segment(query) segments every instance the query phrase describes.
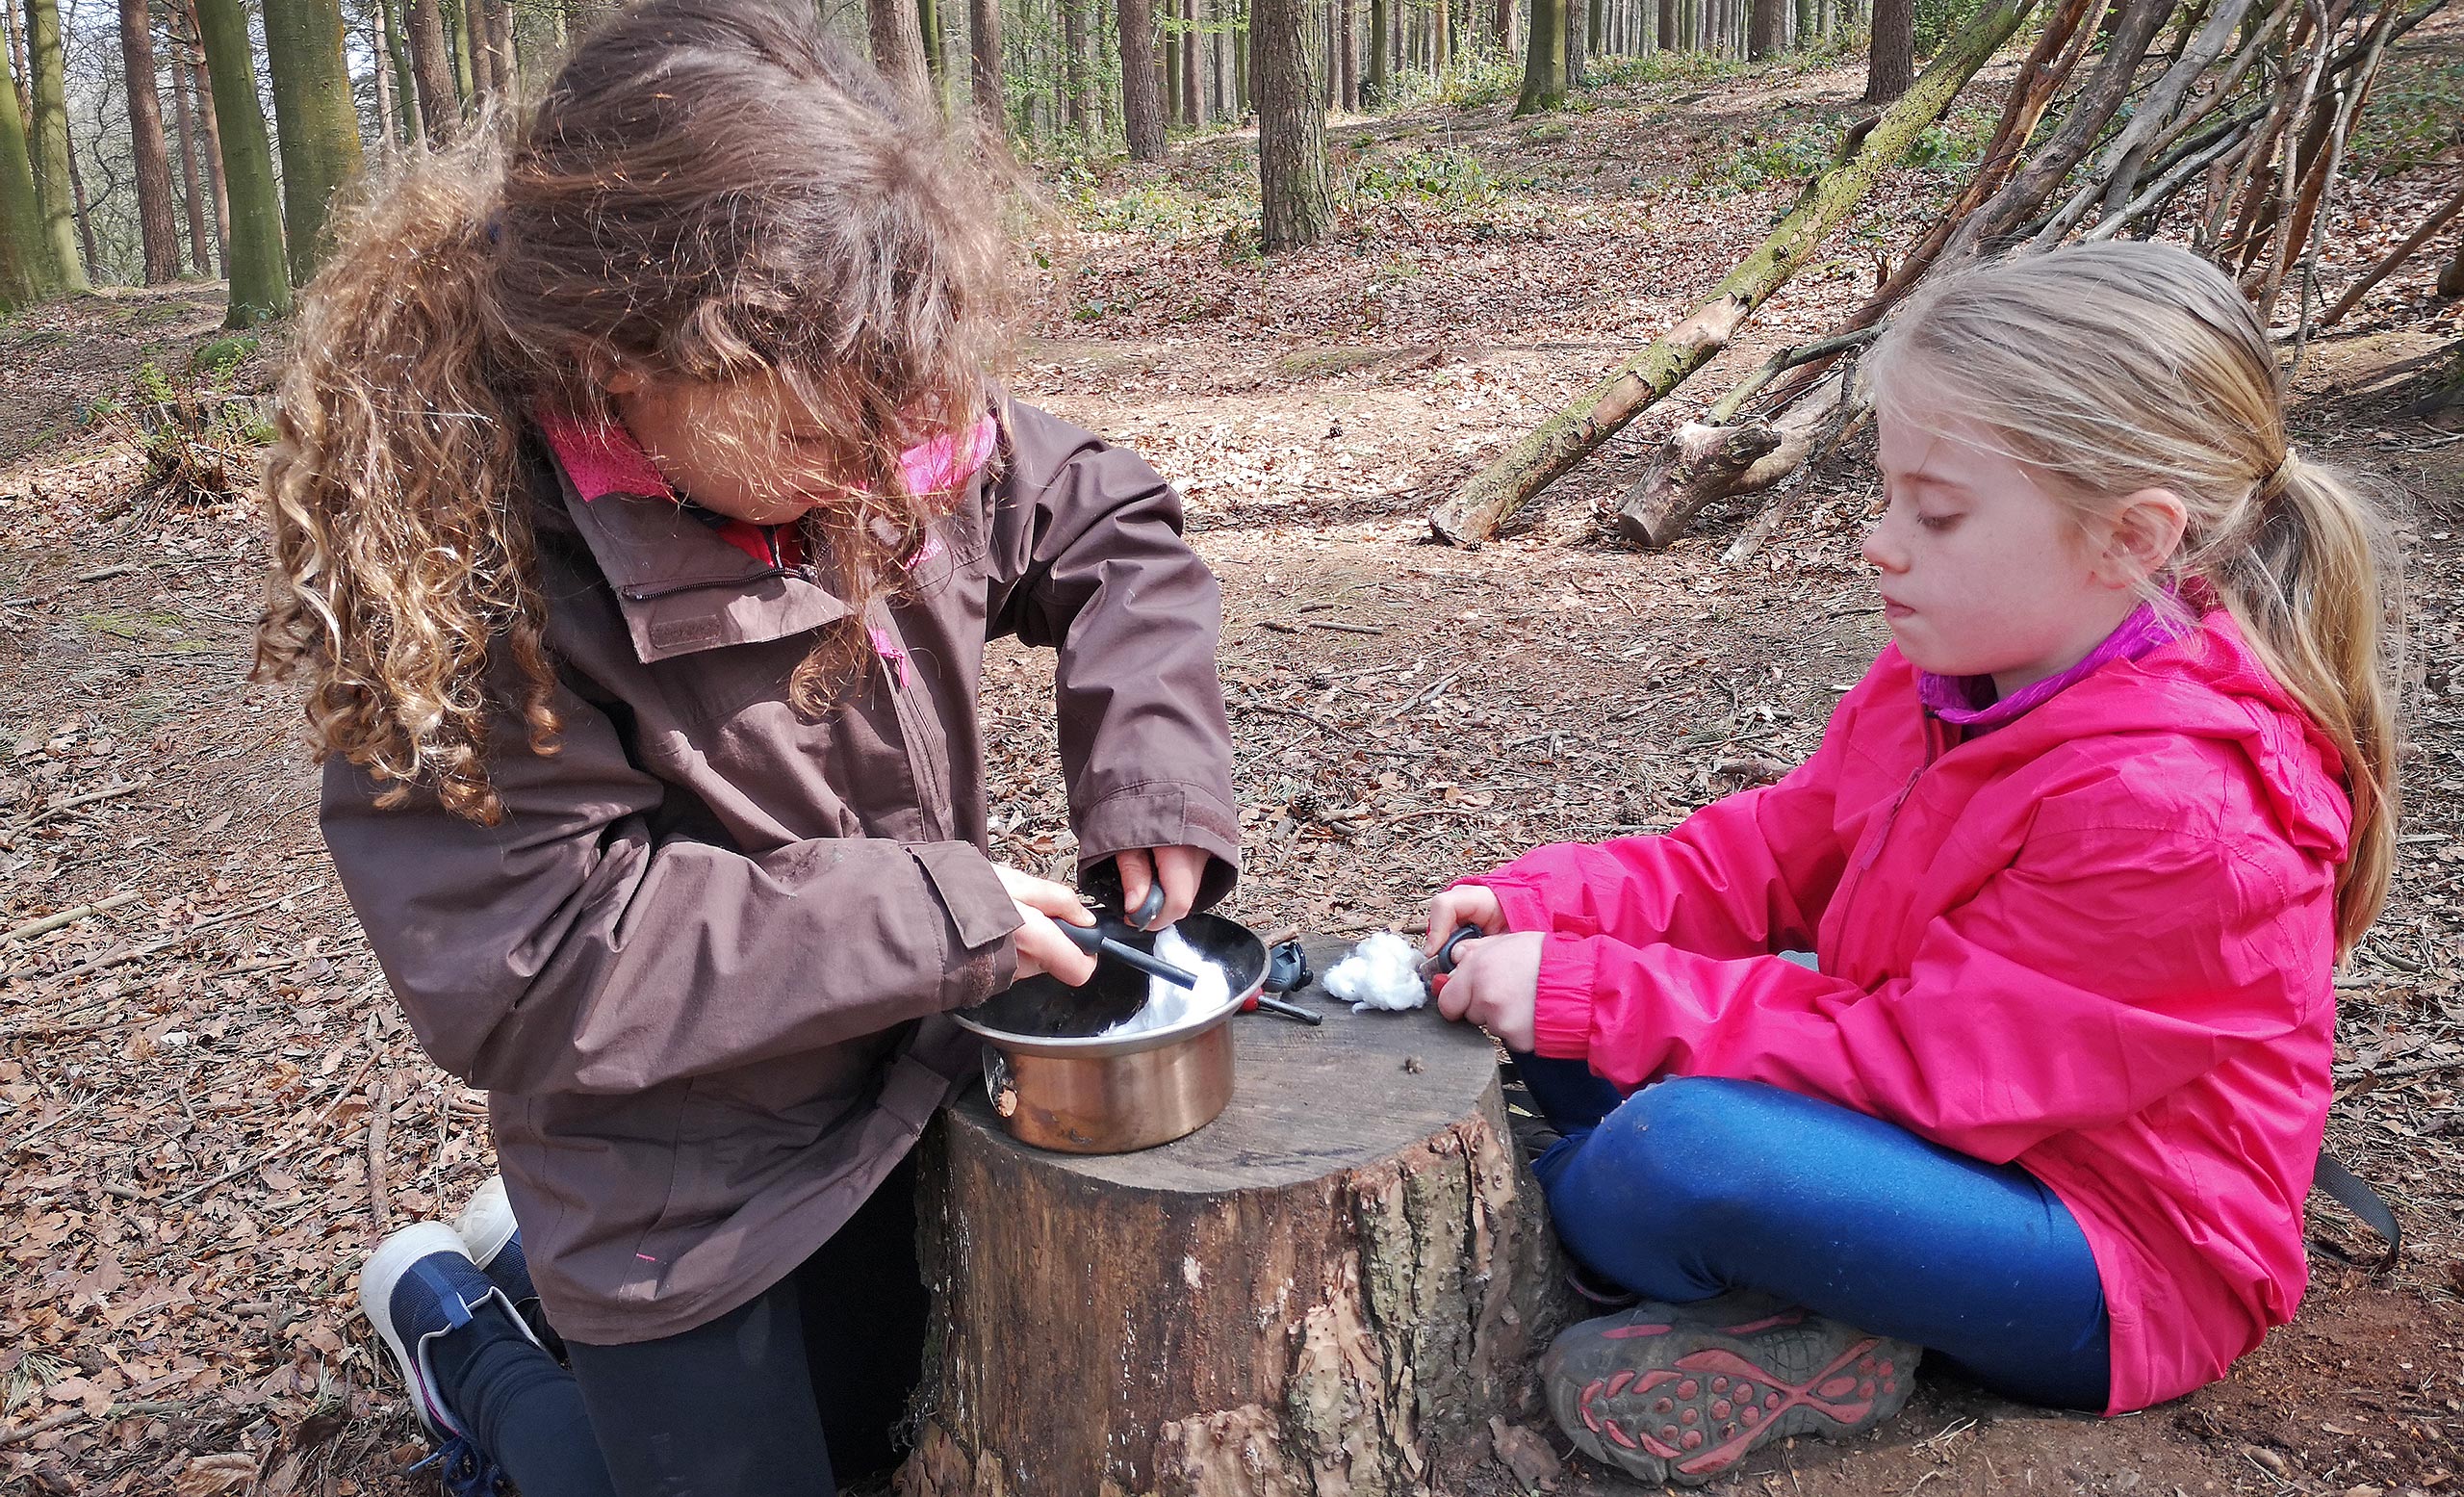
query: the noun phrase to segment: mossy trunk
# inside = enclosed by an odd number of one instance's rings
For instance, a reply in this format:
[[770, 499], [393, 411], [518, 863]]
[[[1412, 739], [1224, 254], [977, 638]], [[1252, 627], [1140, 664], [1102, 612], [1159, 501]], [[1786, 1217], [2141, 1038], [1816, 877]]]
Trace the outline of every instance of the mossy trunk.
[[1514, 109], [1515, 117], [1564, 109], [1568, 87], [1566, 49], [1568, 0], [1530, 0], [1528, 39], [1522, 88]]
[[1842, 159], [1807, 184], [1795, 206], [1758, 248], [1736, 266], [1692, 312], [1662, 337], [1608, 373], [1592, 391], [1516, 443], [1431, 512], [1430, 524], [1437, 536], [1457, 545], [1479, 545], [1521, 506], [1727, 348], [1742, 323], [1807, 263], [1923, 130], [1939, 118], [1971, 77], [2016, 28], [2033, 0], [1995, 0], [1945, 46], [1920, 80], [1844, 149]]
[[364, 162], [351, 81], [345, 57], [344, 20], [337, 0], [264, 0], [267, 53], [281, 157], [284, 226], [293, 284], [304, 284], [312, 275], [327, 244], [327, 220], [334, 199], [362, 174]]
[[286, 314], [291, 304], [281, 207], [266, 121], [254, 85], [250, 41], [244, 0], [194, 0], [195, 14], [212, 84], [231, 220], [226, 251], [230, 288], [227, 327], [243, 328]]
[[45, 238], [25, 131], [14, 88], [0, 81], [0, 312], [9, 312], [62, 290]]
[[65, 102], [61, 23], [56, 0], [27, 0], [27, 39], [31, 73], [32, 135], [31, 163], [38, 195], [42, 242], [61, 291], [73, 293], [89, 290], [89, 272], [80, 249], [72, 157]]

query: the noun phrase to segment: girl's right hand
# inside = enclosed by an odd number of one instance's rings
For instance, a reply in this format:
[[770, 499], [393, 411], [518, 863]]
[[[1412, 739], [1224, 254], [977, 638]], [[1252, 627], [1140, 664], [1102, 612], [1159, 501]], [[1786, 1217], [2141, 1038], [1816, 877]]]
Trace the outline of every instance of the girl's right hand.
[[1005, 865], [995, 865], [995, 870], [1014, 901], [1022, 923], [1014, 933], [1017, 981], [1048, 972], [1069, 986], [1083, 986], [1094, 973], [1095, 958], [1060, 932], [1055, 922], [1060, 919], [1080, 927], [1092, 926], [1096, 919], [1075, 892], [1064, 885], [1033, 876]]
[[1476, 925], [1485, 937], [1506, 934], [1507, 926], [1495, 891], [1481, 885], [1464, 885], [1440, 892], [1430, 904], [1423, 954], [1434, 955], [1458, 926]]

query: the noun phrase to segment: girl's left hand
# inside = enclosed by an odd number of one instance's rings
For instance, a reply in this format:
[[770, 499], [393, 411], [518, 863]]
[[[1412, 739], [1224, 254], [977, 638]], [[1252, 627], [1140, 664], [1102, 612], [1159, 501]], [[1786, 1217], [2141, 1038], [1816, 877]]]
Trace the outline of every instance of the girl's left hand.
[[1457, 965], [1451, 973], [1437, 978], [1433, 984], [1440, 1012], [1449, 1020], [1473, 1021], [1513, 1051], [1527, 1053], [1533, 1049], [1537, 978], [1546, 934], [1535, 931], [1486, 937], [1458, 947]]
[[1160, 876], [1166, 898], [1161, 914], [1145, 929], [1158, 932], [1192, 913], [1210, 856], [1204, 849], [1188, 846], [1169, 846], [1152, 849], [1135, 849], [1119, 852], [1115, 859], [1122, 883], [1125, 911], [1137, 911]]

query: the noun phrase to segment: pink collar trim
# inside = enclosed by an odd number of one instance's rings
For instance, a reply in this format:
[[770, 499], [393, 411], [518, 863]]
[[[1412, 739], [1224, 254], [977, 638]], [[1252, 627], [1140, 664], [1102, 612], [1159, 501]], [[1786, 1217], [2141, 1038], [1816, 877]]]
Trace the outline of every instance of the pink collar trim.
[[[585, 503], [615, 495], [675, 500], [678, 496], [642, 447], [619, 421], [579, 421], [564, 417], [541, 417], [538, 425], [555, 458]], [[993, 451], [998, 426], [988, 414], [959, 442], [945, 434], [911, 449], [901, 455], [902, 477], [911, 495], [951, 491], [972, 477]]]
[[1945, 723], [1979, 733], [2004, 726], [2112, 662], [2134, 660], [2185, 636], [2194, 627], [2174, 598], [2142, 604], [2118, 628], [2078, 662], [2066, 671], [2028, 685], [2007, 699], [1996, 699], [1990, 676], [1952, 677], [1919, 671], [1918, 693], [1923, 706]]

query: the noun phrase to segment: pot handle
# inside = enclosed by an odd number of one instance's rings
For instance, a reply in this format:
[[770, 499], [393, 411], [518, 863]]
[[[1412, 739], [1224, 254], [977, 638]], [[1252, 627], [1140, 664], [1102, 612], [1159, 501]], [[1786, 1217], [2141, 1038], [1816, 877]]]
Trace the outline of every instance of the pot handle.
[[1018, 1100], [1015, 1082], [1005, 1055], [997, 1048], [988, 1045], [984, 1051], [983, 1068], [988, 1097], [997, 1115], [1006, 1120], [1015, 1114]]

